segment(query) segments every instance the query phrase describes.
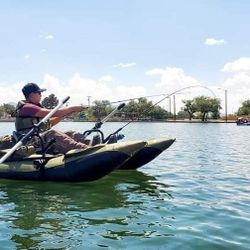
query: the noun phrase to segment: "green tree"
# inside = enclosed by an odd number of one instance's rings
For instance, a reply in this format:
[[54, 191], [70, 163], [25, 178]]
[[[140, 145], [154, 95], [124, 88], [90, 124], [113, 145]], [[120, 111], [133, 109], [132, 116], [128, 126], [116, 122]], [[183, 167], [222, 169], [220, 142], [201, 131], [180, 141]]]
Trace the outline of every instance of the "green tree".
[[131, 101], [127, 104], [126, 105], [123, 109], [124, 110], [122, 110], [125, 115], [125, 118], [128, 119], [135, 119], [133, 118], [138, 117], [138, 115], [137, 102], [136, 102], [133, 100]]
[[186, 119], [187, 117], [190, 121], [191, 119], [190, 118], [190, 114], [186, 111], [182, 110], [178, 112], [177, 117], [181, 119]]
[[5, 115], [5, 111], [3, 105], [0, 105], [0, 117], [3, 117]]
[[138, 100], [137, 107], [137, 111], [139, 115], [139, 116], [143, 117], [147, 117], [152, 111], [152, 105], [153, 107], [152, 101], [147, 101], [147, 99], [145, 98], [139, 98]]
[[10, 116], [14, 116], [15, 108], [15, 106], [11, 104], [3, 104], [3, 108], [4, 112], [7, 112], [5, 113], [12, 115]]
[[96, 100], [95, 99], [94, 104], [90, 109], [89, 112], [91, 112], [93, 116], [97, 118], [98, 119], [104, 118], [106, 116], [113, 110], [109, 101], [107, 100], [102, 100], [100, 101]]
[[217, 119], [220, 118], [220, 109], [222, 109], [221, 105], [221, 101], [217, 98], [210, 98], [211, 109], [210, 112], [212, 113], [212, 117], [213, 119]]
[[247, 100], [243, 102], [242, 103], [241, 107], [238, 109], [237, 115], [250, 115], [250, 99]]
[[183, 109], [183, 111], [187, 112], [189, 116], [189, 120], [191, 120], [193, 118], [194, 114], [197, 110], [196, 103], [195, 105], [195, 101], [194, 99], [192, 100], [184, 100], [182, 101], [185, 105]]
[[48, 109], [52, 109], [56, 107], [58, 105], [59, 101], [55, 95], [53, 94], [49, 95], [49, 96], [44, 98], [41, 103], [42, 105], [43, 106]]
[[220, 100], [216, 98], [212, 98], [204, 96], [200, 96], [193, 99], [195, 107], [196, 107], [196, 111], [201, 113], [202, 116], [201, 117], [202, 121], [206, 121], [207, 119], [208, 114], [210, 111], [213, 115], [213, 117], [217, 117], [219, 115], [219, 111], [221, 108], [220, 104]]
[[150, 114], [150, 117], [154, 119], [166, 119], [170, 116], [169, 112], [168, 112], [164, 109], [161, 107], [157, 105], [158, 106], [153, 107], [149, 114]]
[[124, 107], [123, 112], [125, 113], [126, 117], [126, 118], [133, 119], [135, 118], [140, 119], [166, 119], [169, 115], [169, 113], [158, 105], [154, 106], [152, 102], [153, 101], [149, 101], [145, 98], [140, 98], [136, 101], [132, 100]]

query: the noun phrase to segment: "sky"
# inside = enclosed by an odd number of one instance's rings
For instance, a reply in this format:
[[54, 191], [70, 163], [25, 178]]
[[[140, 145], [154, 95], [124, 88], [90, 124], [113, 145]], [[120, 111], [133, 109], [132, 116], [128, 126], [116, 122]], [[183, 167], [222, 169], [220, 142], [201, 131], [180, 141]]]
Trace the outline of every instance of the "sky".
[[[167, 94], [188, 86], [201, 85], [211, 89], [197, 87], [191, 88], [176, 95], [177, 110], [181, 108], [183, 99], [191, 99], [196, 96], [205, 95], [221, 99], [222, 113], [225, 112], [225, 90], [227, 91], [228, 105], [228, 113], [236, 112], [243, 100], [250, 99], [250, 34], [249, 30], [250, 16], [250, 1], [246, 0], [174, 0], [128, 0], [124, 1], [110, 0], [49, 0], [12, 0], [10, 1], [1, 1], [0, 16], [0, 103], [15, 102], [23, 98], [21, 90], [24, 84], [28, 82], [34, 82], [47, 89], [43, 96], [53, 93], [60, 99], [69, 95], [71, 104], [88, 104], [88, 95], [91, 101], [103, 99], [113, 101], [149, 95]], [[169, 100], [162, 103], [164, 108], [169, 109]], [[157, 97], [151, 100], [156, 103], [161, 97]]]

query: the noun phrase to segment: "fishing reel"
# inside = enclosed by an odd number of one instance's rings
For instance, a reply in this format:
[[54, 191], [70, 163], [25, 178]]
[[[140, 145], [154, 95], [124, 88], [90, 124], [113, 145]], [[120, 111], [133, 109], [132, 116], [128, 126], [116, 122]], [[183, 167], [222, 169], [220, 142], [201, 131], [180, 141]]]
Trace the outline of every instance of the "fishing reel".
[[123, 134], [113, 133], [108, 136], [105, 139], [103, 132], [99, 129], [90, 129], [92, 130], [88, 130], [83, 133], [83, 136], [86, 137], [91, 134], [91, 133], [96, 132], [97, 134], [93, 136], [92, 140], [91, 145], [92, 146], [99, 144], [108, 144], [117, 143], [117, 142], [125, 137]]
[[117, 141], [123, 139], [125, 136], [123, 134], [113, 133], [108, 136], [107, 137], [104, 141], [104, 143], [110, 144], [115, 143], [119, 142]]

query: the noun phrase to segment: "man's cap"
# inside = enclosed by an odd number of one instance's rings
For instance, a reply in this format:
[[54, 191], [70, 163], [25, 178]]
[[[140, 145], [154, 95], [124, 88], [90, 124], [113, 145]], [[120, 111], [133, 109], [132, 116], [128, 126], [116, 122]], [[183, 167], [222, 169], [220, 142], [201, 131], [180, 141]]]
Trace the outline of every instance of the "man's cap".
[[23, 87], [22, 91], [25, 97], [26, 96], [27, 96], [32, 93], [40, 93], [44, 91], [46, 91], [46, 89], [42, 88], [44, 89], [40, 89], [38, 85], [35, 83], [28, 83]]

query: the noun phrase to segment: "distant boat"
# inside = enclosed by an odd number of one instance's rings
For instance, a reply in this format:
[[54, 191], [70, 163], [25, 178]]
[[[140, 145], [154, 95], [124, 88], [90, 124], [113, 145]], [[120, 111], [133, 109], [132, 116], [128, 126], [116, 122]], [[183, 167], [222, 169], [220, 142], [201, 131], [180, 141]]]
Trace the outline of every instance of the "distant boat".
[[236, 124], [239, 126], [250, 126], [250, 116], [240, 116], [242, 117], [238, 117], [237, 121], [236, 119]]

